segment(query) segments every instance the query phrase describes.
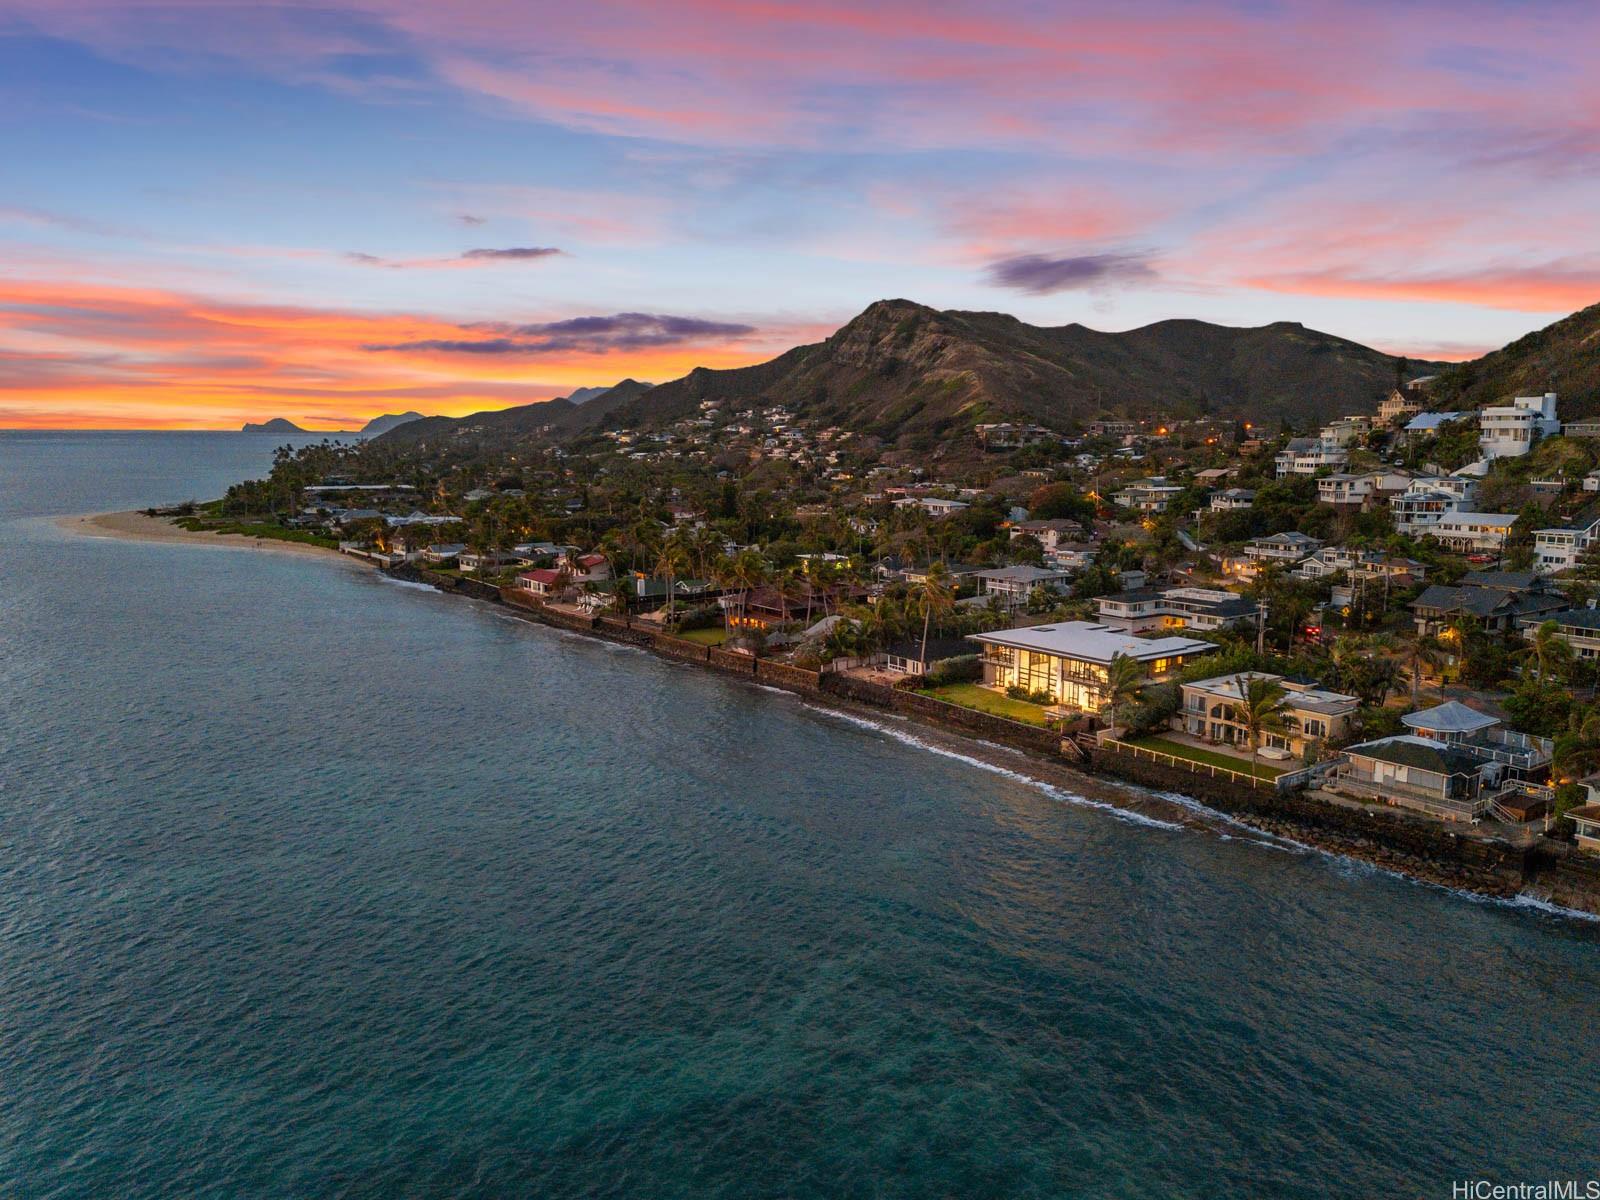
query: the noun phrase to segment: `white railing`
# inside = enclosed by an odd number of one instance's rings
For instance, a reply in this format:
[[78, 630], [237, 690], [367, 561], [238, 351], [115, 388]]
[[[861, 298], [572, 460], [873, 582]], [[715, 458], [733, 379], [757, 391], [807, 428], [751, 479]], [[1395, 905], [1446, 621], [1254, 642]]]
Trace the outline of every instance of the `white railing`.
[[[1213, 777], [1219, 776], [1248, 783], [1252, 786], [1283, 789], [1281, 781], [1285, 776], [1264, 777], [1184, 756], [1157, 750], [1111, 737], [1110, 730], [1101, 730], [1096, 735], [1098, 745], [1102, 748], [1109, 747], [1130, 752], [1136, 757], [1144, 757], [1198, 774], [1203, 774]], [[1284, 774], [1299, 776], [1301, 772]]]

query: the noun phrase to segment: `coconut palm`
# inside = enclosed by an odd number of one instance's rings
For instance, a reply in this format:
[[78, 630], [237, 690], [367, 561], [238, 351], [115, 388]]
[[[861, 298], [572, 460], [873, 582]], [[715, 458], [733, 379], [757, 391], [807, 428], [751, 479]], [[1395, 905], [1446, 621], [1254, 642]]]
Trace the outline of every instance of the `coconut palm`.
[[1241, 699], [1231, 705], [1231, 721], [1243, 727], [1250, 744], [1252, 776], [1255, 776], [1261, 736], [1266, 732], [1283, 730], [1284, 720], [1279, 710], [1286, 691], [1276, 680], [1265, 676], [1240, 674], [1234, 678]]
[[918, 599], [923, 618], [921, 646], [921, 661], [926, 664], [926, 653], [930, 627], [933, 617], [937, 614], [942, 618], [954, 608], [954, 593], [947, 570], [942, 563], [934, 563], [928, 569], [917, 591]]
[[1538, 626], [1529, 640], [1528, 654], [1534, 659], [1537, 679], [1541, 684], [1546, 682], [1553, 667], [1564, 667], [1571, 659], [1571, 647], [1560, 637], [1558, 624], [1554, 621], [1545, 621]]
[[665, 576], [667, 583], [667, 621], [669, 625], [675, 612], [676, 594], [676, 586], [679, 576], [689, 565], [689, 555], [682, 539], [675, 535], [664, 540], [658, 553], [655, 569], [657, 574]]
[[1140, 662], [1129, 655], [1117, 653], [1108, 664], [1103, 690], [1106, 710], [1110, 712], [1110, 727], [1113, 738], [1117, 733], [1117, 715], [1136, 698], [1146, 681], [1145, 668]]
[[750, 592], [764, 583], [768, 577], [768, 568], [766, 562], [756, 551], [747, 548], [738, 552], [731, 564], [729, 572], [730, 581], [739, 593], [739, 614], [742, 620], [745, 615]]

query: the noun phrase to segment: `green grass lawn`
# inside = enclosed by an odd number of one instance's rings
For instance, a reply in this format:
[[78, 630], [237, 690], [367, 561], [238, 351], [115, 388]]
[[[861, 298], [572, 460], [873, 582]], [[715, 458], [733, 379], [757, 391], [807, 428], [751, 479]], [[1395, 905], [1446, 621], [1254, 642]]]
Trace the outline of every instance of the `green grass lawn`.
[[1001, 717], [1041, 727], [1046, 724], [1044, 707], [1024, 701], [1017, 700], [975, 683], [956, 683], [938, 687], [918, 689], [924, 695]]
[[289, 529], [273, 524], [223, 520], [194, 517], [177, 518], [176, 524], [189, 531], [207, 531], [222, 535], [233, 535], [251, 538], [268, 539], [338, 549], [338, 540], [325, 535], [305, 530]]
[[727, 631], [720, 627], [709, 627], [680, 632], [674, 635], [685, 640], [708, 646], [721, 646], [727, 638]]
[[[1252, 774], [1252, 767], [1248, 759], [1197, 748], [1156, 736], [1147, 736], [1135, 739], [1126, 739], [1131, 744], [1199, 762], [1226, 768], [1247, 775]], [[1287, 768], [1272, 766], [1263, 761], [1254, 766], [1254, 778], [1271, 781], [1284, 773]]]

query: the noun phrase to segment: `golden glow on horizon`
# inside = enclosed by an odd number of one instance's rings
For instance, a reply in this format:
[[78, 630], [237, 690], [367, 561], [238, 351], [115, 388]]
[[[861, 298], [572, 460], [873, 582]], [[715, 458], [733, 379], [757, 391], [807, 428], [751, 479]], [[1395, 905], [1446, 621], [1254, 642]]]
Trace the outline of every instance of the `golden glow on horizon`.
[[22, 281], [0, 281], [0, 325], [12, 374], [28, 383], [0, 391], [0, 428], [228, 429], [281, 416], [312, 432], [354, 429], [381, 413], [415, 410], [431, 415], [456, 416], [531, 403], [628, 378], [664, 383], [698, 367], [729, 368], [764, 361], [817, 331], [792, 327], [767, 336], [709, 336], [661, 345], [608, 347], [565, 344], [511, 352], [464, 352], [441, 344], [490, 342], [496, 335], [436, 317], [395, 313], [370, 313], [231, 302], [142, 288]]

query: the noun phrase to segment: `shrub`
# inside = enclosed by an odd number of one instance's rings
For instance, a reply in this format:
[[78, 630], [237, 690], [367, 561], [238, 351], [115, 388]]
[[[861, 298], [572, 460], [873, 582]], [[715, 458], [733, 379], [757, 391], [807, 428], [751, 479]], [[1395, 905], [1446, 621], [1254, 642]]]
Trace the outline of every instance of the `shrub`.
[[927, 673], [927, 684], [934, 686], [965, 682], [976, 682], [982, 678], [982, 660], [979, 654], [942, 660], [934, 664]]

